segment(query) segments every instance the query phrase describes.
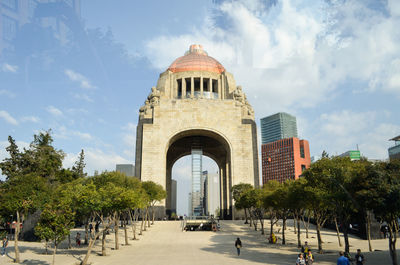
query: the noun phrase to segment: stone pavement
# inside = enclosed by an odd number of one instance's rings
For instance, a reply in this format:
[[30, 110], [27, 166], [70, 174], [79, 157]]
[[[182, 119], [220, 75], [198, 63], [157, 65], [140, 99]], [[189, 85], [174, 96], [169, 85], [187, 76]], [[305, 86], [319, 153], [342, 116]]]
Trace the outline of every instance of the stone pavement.
[[[241, 221], [221, 221], [221, 231], [217, 232], [198, 231], [194, 232], [182, 232], [179, 221], [159, 221], [135, 241], [130, 240], [130, 245], [126, 246], [121, 245], [119, 251], [111, 250], [114, 246], [114, 234], [107, 237], [107, 257], [98, 256], [101, 251], [100, 241], [98, 242], [89, 260], [92, 265], [102, 264], [106, 265], [127, 264], [154, 265], [165, 265], [232, 264], [283, 264], [294, 265], [298, 253], [297, 244], [297, 237], [293, 232], [292, 220], [289, 220], [286, 232], [287, 238], [287, 245], [283, 246], [280, 243], [280, 234], [277, 235], [279, 244], [273, 245], [267, 243], [266, 236], [262, 236], [260, 232], [250, 228]], [[301, 232], [302, 242], [308, 241], [315, 255], [316, 264], [328, 265], [336, 264], [337, 252], [344, 248], [338, 246], [336, 234], [332, 231], [322, 230], [325, 254], [321, 255], [315, 253], [317, 243], [315, 230], [312, 226], [309, 233], [309, 239], [305, 239], [305, 230]], [[366, 265], [374, 264], [379, 265], [392, 264], [388, 252], [388, 241], [383, 239], [372, 242], [374, 248], [380, 251], [367, 252], [367, 241], [352, 237], [350, 239], [351, 251], [353, 255], [357, 248], [361, 248], [367, 260]], [[20, 242], [22, 264], [29, 264], [44, 265], [51, 264], [52, 255], [44, 255], [43, 243]], [[56, 258], [56, 265], [69, 265], [78, 264], [86, 252], [85, 245], [79, 248], [75, 247], [71, 250], [66, 249], [66, 242], [62, 242]], [[9, 242], [8, 257], [0, 257], [0, 264], [12, 264], [13, 253], [13, 242]], [[243, 244], [242, 253], [238, 258], [234, 244], [236, 237], [240, 237]], [[265, 231], [268, 235], [269, 228], [268, 221], [265, 221]], [[124, 242], [122, 229], [120, 229], [120, 243]], [[84, 232], [74, 229], [72, 239], [77, 231]], [[131, 229], [128, 234], [131, 238]]]

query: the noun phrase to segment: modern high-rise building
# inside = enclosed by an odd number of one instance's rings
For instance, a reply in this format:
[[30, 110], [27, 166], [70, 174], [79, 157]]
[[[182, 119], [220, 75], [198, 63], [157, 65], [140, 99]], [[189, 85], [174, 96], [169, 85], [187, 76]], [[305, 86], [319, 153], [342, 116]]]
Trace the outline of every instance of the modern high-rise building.
[[307, 140], [300, 140], [295, 137], [283, 139], [262, 145], [262, 174], [263, 184], [270, 180], [275, 180], [281, 182], [291, 179], [293, 180], [299, 178], [304, 170], [310, 166], [311, 162], [310, 157], [309, 144]]
[[66, 42], [73, 28], [80, 27], [80, 0], [0, 0], [0, 55], [3, 49], [14, 49], [14, 40], [21, 32], [23, 26], [34, 21], [36, 24], [44, 29], [52, 31], [54, 37], [59, 40], [62, 44]]
[[132, 164], [117, 164], [116, 167], [116, 171], [123, 173], [127, 176], [134, 177], [135, 175], [135, 166]]
[[272, 142], [282, 139], [296, 137], [298, 137], [297, 130], [296, 117], [289, 114], [282, 112], [280, 112], [273, 115], [265, 117], [261, 119], [261, 128], [262, 144], [266, 144]]
[[395, 145], [391, 147], [388, 149], [389, 157], [390, 160], [396, 159], [400, 159], [400, 135], [395, 137], [389, 140], [394, 141]]
[[173, 179], [171, 181], [171, 213], [177, 213], [177, 181]]
[[192, 210], [188, 212], [190, 216], [204, 216], [204, 183], [202, 167], [202, 157], [203, 153], [201, 148], [197, 147], [192, 147], [191, 155], [192, 161], [192, 190], [191, 195], [192, 201], [191, 205]]
[[204, 197], [205, 213], [208, 215], [215, 215], [215, 211], [220, 207], [220, 195], [219, 174], [217, 173], [210, 173], [207, 171], [203, 171], [204, 181], [205, 190], [204, 191]]

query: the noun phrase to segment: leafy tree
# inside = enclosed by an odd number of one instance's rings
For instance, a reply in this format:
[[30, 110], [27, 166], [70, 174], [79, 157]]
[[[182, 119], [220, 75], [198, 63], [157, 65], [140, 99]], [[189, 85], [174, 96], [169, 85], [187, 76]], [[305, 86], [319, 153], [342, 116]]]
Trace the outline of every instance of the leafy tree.
[[242, 196], [244, 192], [253, 188], [254, 187], [250, 184], [246, 183], [241, 183], [234, 185], [232, 188], [232, 195], [235, 202], [235, 207], [240, 210], [241, 209], [245, 210], [244, 211], [245, 217], [245, 224], [248, 224], [248, 219], [247, 210], [248, 210], [245, 206], [242, 200]]
[[283, 223], [282, 232], [282, 244], [285, 245], [286, 243], [285, 232], [287, 219], [290, 213], [290, 209], [291, 207], [289, 199], [289, 189], [290, 183], [293, 181], [289, 180], [282, 184], [275, 190], [274, 195], [275, 198], [279, 198], [277, 206], [277, 214], [278, 218], [282, 219], [282, 225]]
[[273, 233], [273, 229], [274, 225], [279, 221], [278, 216], [279, 202], [281, 198], [277, 197], [280, 195], [277, 191], [280, 187], [280, 183], [276, 181], [267, 181], [269, 182], [265, 183], [262, 189], [263, 191], [262, 198], [263, 208], [264, 208], [268, 211], [270, 219], [270, 235], [271, 237]]
[[381, 199], [374, 209], [375, 216], [381, 220], [386, 222], [389, 228], [389, 253], [390, 253], [393, 265], [398, 265], [397, 258], [396, 247], [397, 235], [399, 228], [398, 218], [400, 215], [400, 160], [392, 160], [394, 161], [380, 163], [373, 169], [373, 173], [378, 179], [382, 180], [378, 187]]
[[154, 208], [156, 203], [166, 198], [166, 192], [160, 184], [157, 184], [152, 181], [146, 181], [142, 183], [143, 190], [144, 189], [145, 190], [149, 197], [149, 204], [152, 210], [152, 223], [154, 223], [155, 215], [155, 208]]
[[4, 183], [1, 186], [2, 193], [0, 198], [2, 210], [8, 213], [11, 213], [16, 216], [15, 240], [14, 244], [15, 252], [15, 262], [20, 263], [20, 253], [18, 243], [21, 225], [24, 221], [26, 216], [40, 207], [48, 198], [48, 194], [50, 193], [48, 185], [43, 178], [33, 174], [28, 174], [21, 176], [15, 176]]
[[52, 202], [54, 203], [46, 204], [44, 209], [41, 214], [39, 221], [35, 228], [35, 233], [41, 238], [46, 240], [52, 240], [54, 245], [53, 257], [52, 264], [55, 265], [55, 257], [58, 245], [66, 238], [66, 236], [70, 234], [70, 230], [74, 225], [73, 219], [74, 215], [70, 208], [64, 203], [56, 202]]

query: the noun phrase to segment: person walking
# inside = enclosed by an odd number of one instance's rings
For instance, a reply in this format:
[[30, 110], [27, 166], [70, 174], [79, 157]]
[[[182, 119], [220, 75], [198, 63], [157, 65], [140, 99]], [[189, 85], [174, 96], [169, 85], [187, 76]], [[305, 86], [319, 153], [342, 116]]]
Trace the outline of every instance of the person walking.
[[81, 241], [80, 236], [81, 236], [79, 232], [76, 234], [76, 239], [75, 237], [76, 241], [76, 245], [79, 247], [81, 245]]
[[5, 256], [6, 252], [6, 248], [8, 245], [8, 238], [5, 236], [4, 236], [2, 241], [1, 254], [3, 256]]
[[242, 248], [242, 243], [239, 237], [238, 237], [235, 242], [235, 246], [237, 250], [237, 254], [239, 257], [240, 253], [240, 249]]
[[365, 259], [360, 249], [357, 249], [357, 254], [355, 255], [356, 265], [364, 265], [365, 261]]
[[306, 260], [304, 258], [303, 253], [300, 253], [298, 256], [297, 260], [296, 261], [296, 265], [306, 265]]
[[337, 265], [350, 265], [350, 263], [349, 259], [344, 256], [344, 252], [342, 251], [340, 251], [339, 254], [340, 256], [337, 261]]

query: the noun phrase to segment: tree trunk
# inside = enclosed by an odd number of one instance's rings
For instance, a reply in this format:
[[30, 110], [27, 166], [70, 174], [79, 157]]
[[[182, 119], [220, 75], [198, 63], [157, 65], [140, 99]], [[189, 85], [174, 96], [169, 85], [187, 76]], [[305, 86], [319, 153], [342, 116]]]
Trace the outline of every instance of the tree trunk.
[[81, 265], [87, 265], [88, 260], [93, 247], [97, 237], [100, 233], [96, 233], [98, 234], [95, 234], [94, 238], [90, 237], [88, 247], [88, 249], [84, 259], [81, 263]]
[[307, 223], [305, 220], [305, 215], [304, 213], [301, 217], [302, 222], [304, 227], [305, 227], [306, 233], [306, 237], [308, 240], [309, 236], [309, 218], [307, 215]]
[[348, 231], [348, 226], [347, 222], [343, 222], [343, 230], [345, 245], [345, 252], [348, 253], [349, 253], [350, 249], [349, 251], [349, 246]]
[[250, 225], [248, 226], [252, 227], [253, 223], [251, 209], [249, 209], [249, 211]]
[[293, 224], [294, 228], [293, 226], [294, 232], [294, 234], [297, 234], [296, 227], [296, 219], [294, 215], [293, 217]]
[[129, 245], [128, 238], [128, 233], [126, 219], [124, 223], [124, 227], [125, 241], [125, 246]]
[[368, 243], [370, 253], [371, 252], [373, 251], [371, 241], [370, 231], [371, 221], [371, 215], [369, 211], [367, 211], [366, 214], [366, 231]]
[[115, 234], [115, 250], [118, 250], [119, 248], [119, 238], [118, 234], [119, 230], [119, 215], [117, 214], [114, 221], [115, 222], [115, 226], [114, 230]]
[[389, 249], [392, 262], [393, 265], [397, 265], [398, 264], [397, 261], [396, 244], [397, 238], [397, 228], [396, 221], [392, 221], [389, 225]]
[[144, 230], [145, 232], [146, 230], [146, 226], [142, 225], [144, 224], [144, 211], [142, 210], [140, 210], [142, 217], [142, 224], [140, 226], [140, 230], [139, 235], [142, 235]]
[[68, 234], [68, 249], [71, 249], [72, 248], [71, 241], [71, 236], [72, 235]]
[[129, 217], [131, 222], [131, 226], [133, 234], [133, 240], [136, 240], [136, 224], [135, 215], [136, 215], [135, 213], [133, 217], [132, 218], [132, 213], [133, 212], [129, 211]]
[[150, 228], [151, 224], [150, 226], [150, 211], [149, 206], [146, 211], [146, 215], [148, 227]]
[[105, 242], [106, 244], [106, 239], [107, 231], [109, 230], [104, 229], [102, 235], [102, 256], [106, 256], [107, 255], [106, 252], [106, 247]]
[[84, 244], [87, 245], [88, 245], [89, 235], [88, 236], [89, 232], [88, 230], [89, 226], [89, 222], [88, 220], [85, 224], [85, 239]]
[[321, 231], [321, 226], [319, 222], [318, 221], [317, 219], [316, 229], [317, 231], [318, 247], [318, 253], [322, 254], [323, 253], [322, 244], [321, 234], [320, 229]]
[[283, 221], [282, 234], [282, 244], [285, 245], [286, 243], [285, 238], [286, 222], [286, 217], [285, 217], [281, 220]]
[[253, 223], [255, 231], [257, 231], [257, 226], [258, 220], [255, 218], [253, 218]]
[[264, 229], [264, 221], [260, 215], [260, 220], [261, 230], [261, 234], [264, 235], [265, 234]]
[[247, 210], [248, 209], [244, 208], [245, 219], [245, 223], [243, 224], [248, 224], [248, 221]]
[[340, 236], [339, 228], [337, 222], [337, 218], [335, 217], [334, 219], [336, 230], [338, 241], [339, 246], [342, 247], [342, 244]]
[[17, 220], [15, 230], [14, 240], [15, 258], [15, 263], [20, 263], [20, 253], [18, 245], [18, 239], [20, 231], [20, 215], [19, 211], [16, 212], [17, 216]]
[[54, 244], [54, 248], [52, 261], [52, 265], [55, 265], [55, 259], [57, 248], [57, 243], [55, 240]]
[[297, 224], [297, 234], [298, 244], [298, 248], [301, 248], [301, 243], [300, 232], [301, 234], [300, 229], [300, 220], [298, 216], [297, 216], [296, 220]]
[[273, 226], [274, 224], [272, 216], [270, 219], [270, 235], [272, 235], [273, 231]]
[[48, 241], [46, 238], [45, 243], [45, 247], [46, 255], [48, 255]]
[[154, 224], [155, 216], [155, 209], [153, 204], [152, 209], [152, 224], [151, 222], [152, 226]]

